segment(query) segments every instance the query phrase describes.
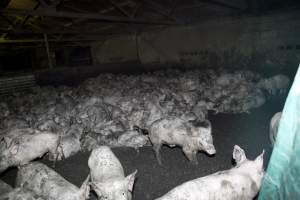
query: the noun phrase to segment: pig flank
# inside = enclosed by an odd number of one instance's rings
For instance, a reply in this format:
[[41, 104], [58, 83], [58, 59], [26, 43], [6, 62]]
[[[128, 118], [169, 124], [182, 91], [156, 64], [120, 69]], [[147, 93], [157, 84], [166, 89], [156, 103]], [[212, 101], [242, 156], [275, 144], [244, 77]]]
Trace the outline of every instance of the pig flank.
[[172, 147], [176, 145], [181, 146], [186, 157], [191, 161], [197, 163], [196, 155], [197, 151], [204, 151], [211, 155], [215, 153], [215, 148], [213, 144], [213, 139], [211, 133], [211, 125], [209, 121], [199, 122], [195, 121], [187, 122], [179, 118], [173, 117], [165, 118], [155, 121], [151, 126], [149, 136], [151, 142], [154, 150], [156, 154], [157, 159], [160, 165], [162, 165], [159, 151], [162, 144], [166, 144]]
[[124, 171], [122, 165], [118, 159], [113, 153], [109, 147], [105, 146], [100, 146], [92, 151], [88, 161], [88, 165], [91, 172], [91, 176], [92, 186], [98, 196], [98, 199], [113, 200], [131, 200], [131, 194], [133, 187], [136, 171], [126, 177], [124, 175]]
[[22, 187], [29, 190], [33, 192], [37, 195], [43, 198], [53, 200], [84, 200], [88, 198], [89, 194], [89, 175], [85, 180], [80, 189], [66, 180], [53, 170], [41, 163], [35, 162], [30, 163], [30, 164], [20, 167], [17, 176], [16, 183], [17, 187]]
[[56, 154], [56, 152], [59, 142], [59, 137], [53, 133], [47, 132], [42, 132], [31, 129], [22, 129], [24, 130], [19, 130], [21, 134], [17, 137], [10, 137], [10, 135], [5, 136], [1, 142], [0, 153], [0, 173], [7, 169], [9, 167], [13, 166], [17, 166], [26, 164], [35, 159], [41, 157], [46, 153]]
[[263, 164], [263, 153], [256, 158], [255, 160], [251, 161], [247, 159], [242, 149], [236, 145], [234, 148], [233, 156], [235, 159], [237, 166], [231, 169], [224, 171], [219, 172], [200, 178], [189, 181], [182, 184], [176, 187], [162, 197], [155, 199], [158, 200], [252, 200], [257, 194], [260, 188], [263, 175], [264, 175]]

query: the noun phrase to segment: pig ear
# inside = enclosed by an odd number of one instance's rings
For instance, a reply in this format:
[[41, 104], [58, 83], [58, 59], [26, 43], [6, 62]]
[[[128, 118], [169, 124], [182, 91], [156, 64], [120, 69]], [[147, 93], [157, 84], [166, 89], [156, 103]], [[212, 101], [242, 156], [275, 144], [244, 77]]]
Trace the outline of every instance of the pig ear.
[[255, 159], [255, 163], [257, 164], [258, 168], [263, 168], [263, 160], [264, 152], [266, 151], [263, 150], [261, 154]]
[[89, 198], [90, 188], [90, 176], [89, 174], [81, 186], [79, 192], [80, 190], [80, 194], [82, 198], [83, 199], [87, 199]]
[[125, 179], [128, 186], [128, 190], [131, 192], [132, 192], [135, 178], [135, 176], [137, 172], [137, 170], [135, 170], [132, 174], [128, 175]]
[[18, 153], [19, 149], [19, 145], [17, 144], [15, 145], [13, 145], [10, 150], [10, 152], [14, 155], [16, 155]]
[[244, 150], [237, 145], [234, 146], [233, 155], [233, 159], [235, 160], [236, 164], [240, 164], [241, 163], [245, 160], [247, 159], [245, 154]]
[[102, 183], [97, 183], [91, 182], [91, 186], [96, 193], [98, 197], [103, 195], [102, 187], [103, 189], [104, 187], [100, 184]]

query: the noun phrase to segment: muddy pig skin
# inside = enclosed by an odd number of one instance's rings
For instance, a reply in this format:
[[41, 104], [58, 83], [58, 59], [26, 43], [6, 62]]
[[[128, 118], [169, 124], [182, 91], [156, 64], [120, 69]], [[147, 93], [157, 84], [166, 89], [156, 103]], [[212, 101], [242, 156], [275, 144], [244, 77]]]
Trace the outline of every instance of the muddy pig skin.
[[272, 118], [270, 122], [269, 135], [272, 146], [274, 145], [276, 139], [279, 126], [280, 121], [282, 114], [282, 112], [277, 112]]
[[99, 200], [131, 200], [131, 193], [133, 189], [134, 181], [137, 170], [131, 174], [126, 177], [124, 175], [124, 171], [122, 166], [119, 160], [114, 154], [109, 147], [105, 146], [100, 146], [92, 151], [88, 161], [88, 165], [90, 169], [91, 177], [92, 187], [97, 194]]
[[176, 187], [163, 196], [155, 200], [252, 200], [256, 196], [259, 191], [264, 173], [263, 166], [263, 156], [264, 152], [260, 155], [254, 160], [248, 160], [245, 155], [244, 150], [235, 144], [233, 152], [233, 158], [237, 164], [236, 167], [232, 168], [228, 170], [222, 171], [203, 177], [186, 182]]
[[30, 191], [26, 190], [22, 188], [14, 188], [16, 189], [12, 189], [10, 192], [4, 193], [0, 193], [0, 200], [43, 200], [42, 198], [38, 197], [35, 195]]
[[31, 129], [25, 129], [14, 132], [19, 132], [19, 135], [15, 138], [15, 134], [9, 135], [3, 137], [0, 143], [0, 173], [7, 169], [9, 167], [14, 166], [18, 166], [26, 164], [35, 159], [41, 157], [48, 152], [52, 154], [56, 154], [57, 149], [59, 142], [59, 137], [51, 132], [43, 132]]
[[76, 186], [69, 182], [53, 170], [41, 163], [37, 162], [32, 162], [32, 163], [22, 166], [19, 168], [16, 181], [16, 187], [22, 187], [29, 190], [33, 192], [37, 195], [45, 199], [52, 200], [83, 200], [88, 199], [89, 195], [89, 175], [85, 180], [80, 189]]
[[181, 146], [184, 153], [189, 160], [197, 163], [196, 155], [198, 151], [204, 151], [211, 155], [217, 153], [213, 144], [213, 140], [211, 132], [211, 123], [207, 120], [202, 122], [192, 121], [186, 121], [176, 117], [168, 117], [155, 121], [151, 126], [149, 133], [149, 137], [156, 155], [157, 160], [160, 165], [162, 164], [159, 152], [162, 144], [166, 144], [172, 147], [176, 146]]

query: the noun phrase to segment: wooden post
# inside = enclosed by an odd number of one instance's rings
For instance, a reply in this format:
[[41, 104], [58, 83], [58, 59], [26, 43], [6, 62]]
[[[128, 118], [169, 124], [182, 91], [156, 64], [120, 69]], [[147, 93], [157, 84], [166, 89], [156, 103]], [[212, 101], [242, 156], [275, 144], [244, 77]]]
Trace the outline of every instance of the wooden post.
[[49, 45], [48, 41], [47, 34], [43, 34], [44, 36], [46, 51], [47, 51], [48, 63], [49, 68], [53, 68], [52, 58], [51, 58], [50, 54]]

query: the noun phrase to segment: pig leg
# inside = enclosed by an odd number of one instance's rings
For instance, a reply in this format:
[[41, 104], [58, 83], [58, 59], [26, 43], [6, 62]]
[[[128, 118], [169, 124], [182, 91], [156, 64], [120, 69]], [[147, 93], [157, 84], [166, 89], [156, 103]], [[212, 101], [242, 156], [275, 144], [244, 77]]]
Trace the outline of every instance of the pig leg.
[[160, 153], [161, 144], [153, 144], [153, 149], [155, 153], [157, 161], [158, 161], [159, 165], [163, 165], [162, 164]]
[[197, 161], [196, 153], [195, 151], [191, 151], [189, 148], [183, 147], [183, 151], [185, 155], [188, 159], [190, 161], [194, 164], [198, 164], [198, 159]]

